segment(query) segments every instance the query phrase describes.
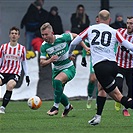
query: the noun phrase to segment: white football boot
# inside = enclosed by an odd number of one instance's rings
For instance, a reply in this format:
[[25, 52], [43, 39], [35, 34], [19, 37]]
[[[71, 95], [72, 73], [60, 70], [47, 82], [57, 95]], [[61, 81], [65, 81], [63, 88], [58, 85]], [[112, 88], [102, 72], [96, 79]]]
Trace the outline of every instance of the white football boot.
[[92, 119], [87, 122], [91, 125], [95, 125], [94, 126], [99, 124], [101, 120], [101, 116], [96, 114]]
[[5, 109], [2, 105], [0, 108], [0, 114], [5, 114]]

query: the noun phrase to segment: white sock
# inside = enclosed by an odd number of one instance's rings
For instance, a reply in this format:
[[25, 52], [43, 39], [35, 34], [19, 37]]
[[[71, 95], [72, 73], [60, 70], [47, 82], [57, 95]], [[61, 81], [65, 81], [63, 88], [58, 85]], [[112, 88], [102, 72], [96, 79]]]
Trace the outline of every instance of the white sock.
[[101, 115], [97, 115], [96, 113], [96, 117], [99, 118], [101, 118]]
[[65, 108], [65, 109], [69, 109], [70, 105], [70, 102]]
[[53, 107], [54, 106], [57, 108], [59, 108], [59, 103], [54, 103]]
[[88, 100], [92, 100], [92, 97], [88, 96]]

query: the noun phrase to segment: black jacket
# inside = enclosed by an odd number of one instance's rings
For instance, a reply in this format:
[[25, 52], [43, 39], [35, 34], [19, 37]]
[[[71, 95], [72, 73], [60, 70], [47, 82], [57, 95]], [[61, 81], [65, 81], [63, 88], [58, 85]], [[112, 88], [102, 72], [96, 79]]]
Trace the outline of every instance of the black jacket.
[[29, 7], [21, 22], [21, 27], [22, 29], [25, 25], [26, 31], [29, 31], [34, 32], [38, 30], [43, 23], [47, 22], [48, 14], [48, 12], [42, 8], [39, 10], [37, 8], [34, 4], [33, 2]]
[[110, 27], [115, 28], [113, 29], [125, 28], [127, 27], [125, 23], [123, 21], [119, 22], [120, 21], [115, 21], [114, 23], [110, 24]]
[[82, 24], [80, 18], [76, 18], [76, 13], [73, 13], [71, 17], [71, 32], [76, 33], [78, 34], [84, 30], [90, 25], [90, 21], [88, 15], [86, 14], [85, 13], [86, 21], [83, 25], [83, 22]]
[[55, 16], [50, 13], [49, 13], [48, 17], [48, 21], [51, 25], [53, 28], [54, 34], [61, 34], [65, 31], [63, 31], [63, 27], [61, 18], [58, 14], [56, 15]]

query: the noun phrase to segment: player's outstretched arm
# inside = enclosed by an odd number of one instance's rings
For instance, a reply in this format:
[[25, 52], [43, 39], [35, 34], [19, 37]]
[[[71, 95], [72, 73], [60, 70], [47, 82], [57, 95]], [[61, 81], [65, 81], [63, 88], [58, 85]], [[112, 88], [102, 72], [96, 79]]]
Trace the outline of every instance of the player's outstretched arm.
[[78, 44], [82, 42], [82, 38], [78, 35], [70, 44], [69, 49], [69, 58], [71, 56], [73, 51], [76, 47]]
[[116, 37], [118, 41], [119, 43], [120, 41], [120, 44], [129, 50], [133, 51], [133, 47], [132, 43], [125, 39], [119, 32], [118, 30], [116, 33]]

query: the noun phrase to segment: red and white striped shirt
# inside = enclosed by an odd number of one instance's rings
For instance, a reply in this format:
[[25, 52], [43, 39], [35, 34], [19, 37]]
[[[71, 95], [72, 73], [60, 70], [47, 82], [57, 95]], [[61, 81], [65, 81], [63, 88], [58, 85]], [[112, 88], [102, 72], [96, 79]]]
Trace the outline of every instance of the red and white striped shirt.
[[23, 64], [24, 71], [26, 76], [28, 75], [27, 68], [26, 55], [26, 51], [25, 47], [17, 43], [17, 45], [15, 46], [11, 46], [10, 43], [11, 42], [4, 44], [1, 45], [0, 50], [0, 73], [16, 74], [19, 75], [21, 74], [22, 66]]
[[[118, 66], [122, 67], [123, 68], [133, 68], [133, 55], [125, 51], [122, 51], [120, 46], [119, 45], [117, 51], [116, 56], [116, 60], [118, 64]], [[120, 28], [119, 31], [125, 39], [132, 43], [133, 43], [133, 35], [128, 35], [127, 33], [127, 29]]]

